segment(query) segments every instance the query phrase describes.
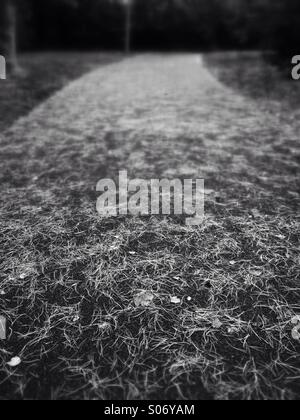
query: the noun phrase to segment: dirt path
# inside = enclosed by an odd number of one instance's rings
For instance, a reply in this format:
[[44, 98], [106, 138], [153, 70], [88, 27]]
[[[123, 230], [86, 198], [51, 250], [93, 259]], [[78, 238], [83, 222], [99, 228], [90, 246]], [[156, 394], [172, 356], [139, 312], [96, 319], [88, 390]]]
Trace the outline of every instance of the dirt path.
[[[32, 179], [50, 176], [59, 182], [66, 178], [70, 181], [90, 181], [105, 175], [116, 176], [117, 169], [127, 169], [131, 175], [147, 177], [156, 176], [181, 176], [186, 175], [206, 178], [209, 186], [213, 188], [217, 179], [223, 181], [218, 187], [223, 190], [232, 178], [238, 176], [239, 181], [252, 182], [259, 191], [274, 192], [274, 184], [280, 189], [286, 189], [282, 175], [289, 171], [289, 190], [293, 191], [297, 177], [290, 173], [292, 162], [286, 156], [296, 156], [298, 122], [290, 124], [291, 117], [283, 114], [275, 107], [269, 112], [248, 99], [241, 97], [219, 83], [206, 69], [200, 56], [195, 55], [177, 56], [149, 56], [138, 57], [97, 70], [72, 83], [12, 127], [11, 131], [14, 138], [19, 136], [20, 147], [23, 151], [21, 185], [26, 176]], [[11, 141], [8, 135], [7, 144]]]
[[[299, 124], [296, 114], [289, 114], [277, 104], [262, 104], [240, 96], [219, 83], [205, 67], [200, 55], [161, 56], [150, 55], [137, 57], [99, 69], [72, 83], [13, 126], [1, 139], [1, 169], [2, 202], [0, 218], [0, 282], [1, 289], [0, 312], [7, 318], [10, 331], [5, 352], [0, 353], [0, 381], [19, 397], [31, 398], [170, 399], [234, 398], [241, 399], [267, 399], [296, 398], [299, 394], [299, 344], [292, 336], [292, 318], [299, 313]], [[101, 220], [96, 212], [95, 184], [102, 177], [117, 177], [119, 169], [127, 169], [130, 175], [146, 178], [168, 176], [205, 177], [207, 190], [206, 218], [202, 226], [190, 230], [178, 218], [137, 218], [123, 217]], [[154, 300], [149, 307], [136, 307], [135, 296], [140, 291], [150, 293]], [[7, 368], [7, 358], [17, 355], [23, 360], [22, 367], [12, 373]]]

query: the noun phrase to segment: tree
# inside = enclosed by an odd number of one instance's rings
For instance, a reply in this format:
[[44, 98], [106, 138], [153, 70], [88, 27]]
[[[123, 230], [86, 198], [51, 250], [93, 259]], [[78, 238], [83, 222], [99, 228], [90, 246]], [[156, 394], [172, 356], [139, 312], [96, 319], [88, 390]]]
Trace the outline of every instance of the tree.
[[[16, 33], [20, 34], [18, 43], [20, 48], [57, 49], [117, 49], [124, 48], [128, 54], [134, 46], [137, 49], [189, 50], [220, 49], [241, 49], [256, 48], [275, 49], [289, 55], [291, 51], [296, 51], [299, 45], [300, 7], [300, 0], [93, 0], [0, 0], [0, 54], [5, 55], [11, 66], [17, 68], [16, 43]], [[16, 29], [16, 12], [18, 12], [19, 21]]]
[[132, 0], [123, 0], [123, 2], [126, 8], [125, 36], [125, 51], [128, 55], [131, 51], [131, 47], [132, 29]]
[[[18, 43], [18, 12], [21, 11], [20, 14], [22, 14], [26, 8], [30, 8], [34, 3], [30, 0], [0, 0], [0, 53], [5, 57], [8, 71], [14, 74], [19, 73], [20, 69], [18, 61], [17, 49]], [[51, 0], [55, 2], [75, 7], [81, 0]]]
[[276, 11], [275, 18], [271, 21], [270, 42], [272, 46], [281, 56], [290, 58], [299, 53], [300, 37], [300, 4], [299, 0], [287, 0], [283, 1], [279, 0], [273, 0], [273, 7]]
[[8, 70], [12, 72], [17, 72], [19, 68], [18, 64], [17, 55], [17, 9], [16, 5], [15, 0], [0, 0], [1, 20], [1, 51], [6, 59]]

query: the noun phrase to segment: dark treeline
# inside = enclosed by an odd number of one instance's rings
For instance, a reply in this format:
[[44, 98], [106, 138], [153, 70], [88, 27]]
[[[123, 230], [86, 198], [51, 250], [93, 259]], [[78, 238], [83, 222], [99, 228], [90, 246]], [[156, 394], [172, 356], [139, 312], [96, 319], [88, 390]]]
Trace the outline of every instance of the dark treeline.
[[[276, 49], [282, 54], [299, 53], [300, 4], [300, 0], [132, 0], [132, 21], [131, 30], [132, 47], [136, 49], [170, 50], [175, 49], [190, 50], [197, 49]], [[125, 11], [124, 0], [0, 0], [1, 13], [0, 18], [0, 44], [5, 37], [3, 28], [5, 24], [4, 4], [16, 4], [18, 16], [18, 41], [20, 49], [120, 49], [124, 46]]]
[[[271, 0], [132, 0], [132, 44], [135, 49], [200, 49], [223, 48], [255, 48], [267, 43], [266, 32], [266, 23], [269, 17]], [[123, 44], [125, 10], [123, 0], [24, 0], [27, 6], [25, 24], [27, 28], [26, 35], [21, 37], [23, 48], [106, 48], [121, 49]]]

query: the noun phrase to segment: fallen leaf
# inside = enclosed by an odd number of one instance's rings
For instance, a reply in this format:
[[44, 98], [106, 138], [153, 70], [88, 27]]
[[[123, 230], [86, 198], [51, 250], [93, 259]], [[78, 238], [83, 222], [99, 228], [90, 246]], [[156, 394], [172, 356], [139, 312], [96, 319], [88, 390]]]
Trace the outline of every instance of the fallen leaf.
[[260, 277], [263, 273], [262, 271], [256, 270], [251, 270], [249, 273], [254, 276], [256, 277]]
[[299, 339], [300, 341], [300, 333], [298, 327], [294, 327], [296, 328], [293, 328], [292, 333], [292, 337], [293, 339], [298, 341]]
[[23, 274], [20, 274], [19, 278], [22, 280], [25, 280], [27, 276], [27, 274], [25, 273], [21, 273]]
[[256, 209], [252, 209], [254, 210], [251, 210], [251, 215], [252, 213], [253, 218], [257, 218], [261, 217], [261, 216], [260, 212]]
[[297, 315], [293, 317], [291, 322], [295, 325], [300, 324], [300, 315]]
[[109, 331], [111, 329], [111, 325], [108, 322], [104, 322], [100, 324], [99, 323], [98, 328], [105, 331]]
[[2, 296], [6, 295], [5, 291], [4, 290], [0, 290], [0, 295]]
[[171, 303], [174, 304], [180, 304], [181, 303], [181, 299], [180, 299], [177, 297], [171, 297]]
[[134, 302], [137, 307], [142, 306], [142, 307], [146, 307], [150, 306], [154, 299], [154, 295], [150, 292], [146, 291], [143, 291], [139, 293], [134, 297]]
[[19, 366], [22, 362], [20, 358], [21, 357], [14, 357], [10, 360], [11, 361], [6, 364], [11, 367], [15, 367]]
[[239, 328], [237, 327], [229, 327], [228, 329], [228, 333], [231, 334], [239, 332]]
[[213, 327], [217, 329], [221, 328], [223, 326], [222, 322], [218, 319], [215, 319], [213, 322]]

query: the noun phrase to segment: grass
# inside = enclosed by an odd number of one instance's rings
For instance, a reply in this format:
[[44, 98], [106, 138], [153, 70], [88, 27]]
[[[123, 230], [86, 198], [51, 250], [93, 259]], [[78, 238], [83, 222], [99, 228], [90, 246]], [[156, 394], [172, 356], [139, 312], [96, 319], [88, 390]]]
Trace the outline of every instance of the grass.
[[0, 112], [1, 116], [0, 125], [0, 130], [2, 131], [9, 127], [17, 118], [26, 114], [56, 91], [60, 89], [67, 83], [79, 77], [86, 72], [95, 68], [99, 65], [104, 65], [112, 62], [117, 61], [121, 58], [121, 54], [74, 53], [64, 52], [56, 53], [35, 53], [21, 54], [20, 59], [20, 65], [22, 72], [19, 76], [13, 77], [8, 77], [5, 83], [1, 82], [0, 99]]
[[292, 65], [287, 59], [280, 60], [270, 53], [248, 52], [230, 52], [225, 54], [213, 53], [206, 55], [206, 62], [208, 66], [218, 79], [228, 86], [251, 98], [266, 102], [275, 101], [279, 102], [290, 110], [295, 110], [299, 108], [300, 104], [300, 84], [295, 82], [291, 77]]
[[[274, 127], [274, 133], [266, 133], [264, 145], [256, 139], [229, 139], [231, 149], [223, 151], [216, 139], [180, 138], [172, 140], [172, 150], [166, 138], [129, 139], [125, 145], [123, 137], [109, 133], [110, 153], [93, 137], [86, 146], [76, 138], [64, 148], [65, 144], [50, 145], [47, 154], [41, 148], [20, 140], [12, 147], [13, 132], [3, 139], [1, 150], [4, 164], [1, 175], [2, 195], [0, 231], [0, 314], [8, 320], [8, 338], [0, 345], [0, 398], [6, 399], [298, 399], [300, 381], [299, 342], [292, 338], [292, 318], [299, 313], [299, 155], [296, 151], [296, 139], [279, 139]], [[181, 217], [116, 218], [99, 220], [95, 212], [96, 193], [88, 186], [94, 185], [95, 174], [114, 174], [118, 167], [127, 168], [126, 151], [130, 148], [138, 153], [143, 150], [146, 156], [138, 174], [147, 178], [152, 174], [161, 175], [175, 161], [202, 168], [207, 178], [206, 221], [196, 229], [186, 228]], [[229, 61], [233, 80], [230, 86], [244, 93], [234, 84], [241, 57], [214, 56], [214, 68], [230, 82], [227, 72]], [[146, 291], [154, 298], [148, 307], [136, 306], [136, 296]], [[23, 363], [13, 370], [7, 363], [13, 356], [19, 356]], [[266, 102], [266, 107], [281, 107], [272, 100]], [[257, 72], [262, 71], [263, 65], [254, 58]], [[253, 91], [258, 90], [255, 81], [249, 76]], [[175, 296], [181, 300], [177, 305], [170, 300]], [[215, 147], [208, 150], [206, 141]], [[265, 150], [269, 147], [271, 151], [266, 158]]]

